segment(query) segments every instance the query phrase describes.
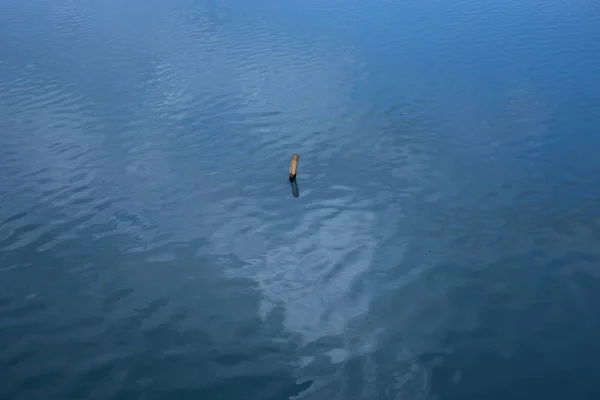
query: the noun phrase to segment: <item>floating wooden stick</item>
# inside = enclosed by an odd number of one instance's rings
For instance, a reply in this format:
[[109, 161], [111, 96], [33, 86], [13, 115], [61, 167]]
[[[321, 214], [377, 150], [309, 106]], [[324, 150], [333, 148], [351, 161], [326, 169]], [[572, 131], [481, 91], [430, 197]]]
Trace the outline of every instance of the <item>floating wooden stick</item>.
[[299, 159], [299, 155], [297, 154], [293, 154], [291, 160], [290, 169], [289, 179], [292, 183], [296, 178], [296, 176]]

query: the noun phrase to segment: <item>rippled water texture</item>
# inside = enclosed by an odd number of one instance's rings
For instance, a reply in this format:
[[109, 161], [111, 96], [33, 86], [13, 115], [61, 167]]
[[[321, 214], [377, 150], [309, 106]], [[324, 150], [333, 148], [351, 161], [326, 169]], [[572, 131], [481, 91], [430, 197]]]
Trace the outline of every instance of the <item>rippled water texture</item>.
[[[600, 399], [600, 210], [600, 132], [600, 6], [594, 1], [356, 0], [231, 1], [1, 0], [0, 11], [0, 399], [204, 399], [208, 400], [353, 399]], [[297, 199], [287, 179], [290, 154], [300, 153]]]

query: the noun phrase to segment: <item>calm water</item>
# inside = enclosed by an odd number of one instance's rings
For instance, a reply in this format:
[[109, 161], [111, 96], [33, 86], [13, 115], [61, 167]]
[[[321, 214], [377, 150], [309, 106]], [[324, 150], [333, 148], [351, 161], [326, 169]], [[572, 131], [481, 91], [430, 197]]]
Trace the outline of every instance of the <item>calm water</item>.
[[[0, 0], [0, 399], [198, 399], [202, 400], [473, 399], [598, 399], [600, 395], [600, 67], [600, 5], [593, 0], [310, 1], [225, 0]], [[300, 153], [297, 199], [287, 179], [291, 153]]]

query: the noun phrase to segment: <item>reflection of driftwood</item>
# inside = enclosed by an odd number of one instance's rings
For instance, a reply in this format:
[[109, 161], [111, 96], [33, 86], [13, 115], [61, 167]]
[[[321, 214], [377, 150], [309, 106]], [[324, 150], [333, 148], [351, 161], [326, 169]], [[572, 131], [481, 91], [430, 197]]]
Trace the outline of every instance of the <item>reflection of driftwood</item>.
[[293, 154], [291, 160], [290, 171], [289, 179], [292, 183], [296, 178], [297, 170], [299, 159], [299, 155], [297, 154]]
[[295, 198], [297, 198], [299, 197], [299, 189], [296, 180], [291, 181], [292, 193]]

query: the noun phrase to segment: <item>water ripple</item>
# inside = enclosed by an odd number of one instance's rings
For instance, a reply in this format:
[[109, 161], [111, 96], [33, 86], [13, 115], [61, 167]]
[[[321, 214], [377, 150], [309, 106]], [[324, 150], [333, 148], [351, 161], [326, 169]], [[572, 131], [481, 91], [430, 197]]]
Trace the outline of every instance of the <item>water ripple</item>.
[[[596, 137], [598, 50], [597, 14], [590, 2], [461, 2], [315, 1], [276, 3], [260, 0], [244, 3], [178, 0], [173, 2], [7, 1], [0, 15], [0, 161], [0, 343], [0, 398], [20, 399], [41, 397], [282, 399], [403, 398], [492, 398], [489, 387], [513, 387], [529, 376], [555, 375], [559, 369], [592, 370], [584, 361], [597, 349], [598, 238]], [[296, 199], [286, 175], [291, 153], [301, 154]], [[533, 383], [521, 391], [545, 395]]]

